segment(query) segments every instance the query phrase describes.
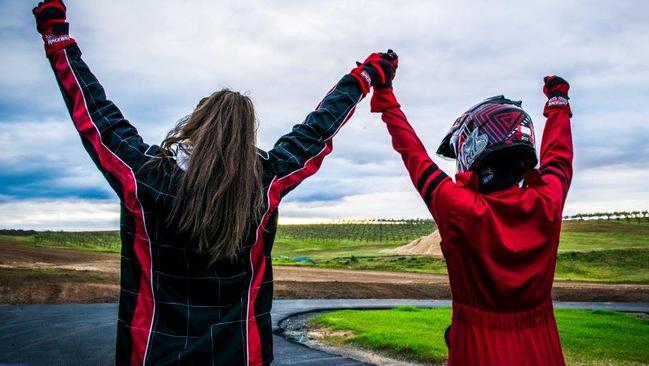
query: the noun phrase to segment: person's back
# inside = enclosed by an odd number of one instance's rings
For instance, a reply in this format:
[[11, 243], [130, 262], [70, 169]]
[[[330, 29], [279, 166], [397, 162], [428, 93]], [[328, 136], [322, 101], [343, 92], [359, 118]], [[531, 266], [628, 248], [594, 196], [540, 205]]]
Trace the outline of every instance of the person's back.
[[65, 5], [59, 0], [47, 0], [34, 9], [38, 31], [42, 34], [46, 52], [74, 124], [89, 155], [121, 200], [121, 287], [117, 331], [116, 365], [269, 365], [273, 359], [271, 317], [273, 286], [271, 251], [277, 226], [278, 207], [282, 198], [309, 176], [315, 174], [333, 147], [332, 139], [353, 114], [356, 105], [376, 83], [384, 83], [394, 75], [391, 65], [378, 63], [379, 54], [373, 54], [341, 79], [301, 124], [296, 125], [267, 152], [256, 148], [256, 120], [251, 99], [230, 90], [222, 90], [202, 99], [193, 112], [178, 123], [159, 146], [146, 144], [116, 106], [106, 96], [103, 88], [83, 60], [75, 40], [69, 37]]
[[[561, 209], [538, 189], [543, 186], [512, 187], [505, 190], [484, 194], [477, 191], [471, 184], [472, 172], [457, 176], [458, 189], [454, 193], [453, 211], [458, 213], [442, 219], [444, 226], [439, 226], [443, 239], [442, 248], [449, 270], [450, 280], [454, 285], [454, 301], [494, 311], [525, 309], [536, 306], [549, 297], [551, 289], [561, 220]], [[473, 271], [463, 272], [469, 264]]]
[[521, 360], [533, 365], [557, 365], [563, 362], [552, 309], [551, 294], [561, 223], [561, 206], [544, 193], [545, 186], [540, 182], [522, 188], [518, 186], [486, 194], [477, 191], [474, 172], [457, 175], [457, 186], [453, 191], [453, 202], [439, 229], [443, 240], [441, 245], [446, 260], [453, 299], [453, 322], [448, 337], [450, 353], [449, 364], [495, 364], [525, 364]]
[[501, 96], [488, 99], [474, 107], [458, 118], [438, 149], [438, 154], [457, 160], [458, 172], [455, 183], [431, 160], [425, 148], [408, 122], [390, 88], [376, 90], [372, 98], [372, 112], [380, 112], [391, 136], [394, 149], [400, 153], [413, 182], [435, 220], [441, 236], [441, 247], [447, 264], [453, 301], [453, 320], [446, 336], [449, 347], [448, 365], [563, 365], [564, 361], [552, 307], [551, 292], [555, 268], [563, 208], [572, 176], [572, 145], [570, 127], [571, 112], [567, 100], [568, 84], [559, 77], [547, 77], [544, 90], [549, 99], [543, 114], [548, 118], [544, 132], [539, 170], [534, 170], [537, 163], [533, 123], [519, 102], [513, 102]]
[[[277, 206], [270, 213], [267, 199], [263, 203], [264, 217], [251, 218], [236, 256], [217, 260], [200, 248], [198, 242], [177, 231], [176, 227], [168, 222], [168, 214], [172, 209], [176, 192], [185, 172], [177, 166], [175, 159], [167, 159], [154, 165], [139, 184], [138, 196], [144, 215], [136, 217], [129, 209], [122, 213], [121, 231], [123, 236], [119, 314], [116, 359], [116, 364], [208, 364], [212, 362], [237, 365], [246, 364], [251, 357], [255, 357], [248, 364], [268, 364], [272, 359], [272, 330], [270, 314], [273, 288], [270, 252], [276, 227]], [[263, 190], [267, 192], [275, 175], [266, 160], [261, 157]], [[150, 255], [137, 248], [150, 247]], [[146, 264], [150, 267], [149, 273], [143, 273]], [[153, 145], [149, 151], [155, 151], [158, 147]]]

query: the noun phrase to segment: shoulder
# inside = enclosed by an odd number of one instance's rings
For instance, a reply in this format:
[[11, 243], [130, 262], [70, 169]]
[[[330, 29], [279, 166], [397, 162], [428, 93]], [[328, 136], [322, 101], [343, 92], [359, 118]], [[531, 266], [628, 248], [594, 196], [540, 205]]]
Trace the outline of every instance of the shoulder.
[[257, 151], [258, 160], [261, 166], [262, 174], [262, 182], [265, 187], [270, 185], [271, 181], [275, 178], [275, 171], [271, 161], [269, 153], [263, 150], [258, 148]]

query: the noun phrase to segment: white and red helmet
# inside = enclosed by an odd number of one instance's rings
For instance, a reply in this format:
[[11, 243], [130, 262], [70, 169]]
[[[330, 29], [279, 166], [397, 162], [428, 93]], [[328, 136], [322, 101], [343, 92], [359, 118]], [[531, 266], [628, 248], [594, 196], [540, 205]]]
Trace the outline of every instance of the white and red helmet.
[[533, 123], [530, 116], [522, 109], [520, 101], [512, 101], [501, 95], [489, 98], [471, 108], [456, 120], [438, 148], [437, 154], [446, 157], [456, 159], [458, 173], [470, 170], [476, 170], [491, 157], [503, 154], [516, 156], [520, 158], [524, 169], [533, 169], [538, 161], [535, 149], [535, 140]]

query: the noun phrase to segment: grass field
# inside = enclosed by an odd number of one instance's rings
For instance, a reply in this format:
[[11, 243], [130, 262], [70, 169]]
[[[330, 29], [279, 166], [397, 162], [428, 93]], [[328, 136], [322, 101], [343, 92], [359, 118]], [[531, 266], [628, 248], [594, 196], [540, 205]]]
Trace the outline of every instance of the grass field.
[[[556, 275], [556, 280], [625, 283], [649, 283], [649, 223], [644, 222], [612, 221], [566, 221], [563, 226]], [[319, 268], [370, 270], [401, 271], [442, 274], [446, 273], [445, 261], [441, 258], [414, 256], [398, 256], [381, 254], [380, 250], [403, 245], [412, 239], [402, 241], [395, 239], [388, 242], [370, 239], [356, 240], [335, 240], [316, 236], [298, 235], [284, 236], [282, 231], [284, 227], [280, 226], [274, 248], [274, 263], [278, 265], [314, 265], [313, 262], [296, 261], [295, 258], [306, 257], [313, 260]], [[299, 225], [310, 226], [309, 231], [316, 231], [321, 225]], [[431, 222], [426, 230], [431, 230], [433, 226]]]
[[640, 248], [649, 248], [649, 222], [621, 221], [565, 221], [562, 226], [561, 240], [559, 248], [560, 252], [604, 250], [617, 249]]
[[[337, 336], [329, 337], [327, 341], [336, 344], [347, 344], [395, 357], [435, 364], [442, 364], [447, 356], [447, 349], [443, 337], [445, 329], [450, 323], [450, 308], [430, 309], [419, 309], [411, 307], [403, 307], [390, 310], [372, 310], [368, 311], [350, 310], [330, 312], [313, 319], [308, 323], [311, 328], [323, 327], [336, 331], [352, 332], [351, 336], [343, 337]], [[563, 349], [568, 365], [649, 365], [649, 318], [636, 315], [611, 312], [561, 309], [555, 311]]]
[[273, 249], [273, 257], [307, 257], [317, 261], [350, 256], [366, 256], [377, 255], [381, 250], [393, 248], [403, 245], [419, 237], [430, 234], [436, 229], [432, 220], [405, 220], [403, 221], [380, 221], [369, 223], [318, 224], [304, 225], [280, 225], [278, 230]]
[[31, 245], [54, 248], [59, 248], [85, 250], [100, 252], [119, 253], [121, 249], [121, 245], [119, 232], [115, 231], [75, 232], [52, 232], [46, 231], [31, 235], [22, 236], [6, 235], [0, 235], [0, 240], [4, 242]]
[[[405, 220], [403, 221], [384, 221], [332, 224], [280, 225], [276, 236], [273, 255], [279, 257], [307, 257], [317, 260], [324, 260], [352, 256], [378, 255], [380, 250], [392, 248], [406, 244], [412, 240], [431, 233], [436, 228], [432, 220]], [[560, 252], [565, 252], [641, 248], [649, 248], [649, 222], [605, 221], [568, 221], [563, 224], [561, 237]], [[34, 235], [20, 236], [0, 235], [1, 240], [42, 246], [68, 248], [109, 252], [120, 252], [120, 239], [118, 231], [80, 232], [53, 232], [45, 231]]]
[[[327, 260], [344, 257], [377, 256], [381, 250], [401, 246], [417, 238], [431, 233], [435, 228], [434, 222], [428, 220], [399, 223], [390, 222], [386, 223], [289, 225], [281, 225], [278, 230], [273, 253], [275, 257], [306, 257], [316, 260]], [[586, 251], [637, 248], [649, 248], [649, 222], [621, 221], [564, 221], [561, 237], [560, 252]]]
[[[433, 231], [436, 225], [430, 220], [406, 220], [384, 221], [376, 220], [369, 222], [352, 222], [336, 224], [280, 225], [273, 248], [273, 260], [276, 265], [307, 265], [325, 268], [420, 272], [446, 274], [444, 259], [429, 257], [387, 255], [380, 252], [384, 249], [395, 248]], [[566, 221], [563, 226], [556, 276], [557, 280], [634, 283], [649, 283], [649, 222], [621, 221]], [[66, 248], [116, 253], [120, 251], [119, 232], [42, 232], [25, 236], [14, 236], [0, 235], [0, 241], [48, 247]]]

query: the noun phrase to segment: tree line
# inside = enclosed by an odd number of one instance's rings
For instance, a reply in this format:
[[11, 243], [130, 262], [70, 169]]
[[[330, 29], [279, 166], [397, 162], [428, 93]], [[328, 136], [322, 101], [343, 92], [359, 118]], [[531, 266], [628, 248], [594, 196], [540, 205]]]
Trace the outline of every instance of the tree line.
[[563, 217], [564, 220], [576, 220], [580, 221], [589, 220], [624, 220], [629, 222], [633, 221], [640, 222], [649, 222], [649, 213], [648, 209], [643, 211], [620, 211], [604, 212], [584, 213], [580, 213]]

